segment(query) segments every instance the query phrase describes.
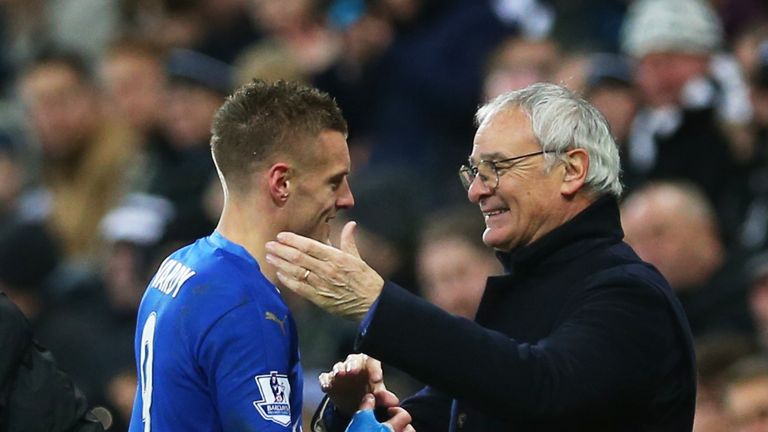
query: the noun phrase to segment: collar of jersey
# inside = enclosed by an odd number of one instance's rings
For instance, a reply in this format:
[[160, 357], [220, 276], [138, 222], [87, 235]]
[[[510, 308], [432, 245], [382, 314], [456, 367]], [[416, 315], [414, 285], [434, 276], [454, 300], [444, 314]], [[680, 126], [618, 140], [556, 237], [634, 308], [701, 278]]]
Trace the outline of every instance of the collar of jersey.
[[259, 264], [253, 256], [242, 246], [228, 239], [216, 230], [207, 239], [215, 246], [228, 252], [244, 259], [260, 268]]

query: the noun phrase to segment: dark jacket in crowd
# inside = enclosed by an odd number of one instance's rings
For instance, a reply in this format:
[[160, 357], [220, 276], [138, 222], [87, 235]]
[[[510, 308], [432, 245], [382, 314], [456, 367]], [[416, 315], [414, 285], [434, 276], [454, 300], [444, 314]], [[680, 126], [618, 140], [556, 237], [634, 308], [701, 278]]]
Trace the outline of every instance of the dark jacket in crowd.
[[57, 367], [52, 355], [33, 340], [30, 326], [23, 314], [4, 294], [0, 293], [0, 432], [92, 432], [103, 431], [101, 424], [89, 413], [85, 398], [75, 386], [70, 378]]
[[663, 277], [653, 267], [641, 261], [623, 241], [616, 199], [604, 197], [568, 222], [532, 244], [499, 256], [509, 274], [489, 279], [475, 322], [450, 315], [390, 283], [386, 284], [368, 324], [357, 339], [357, 349], [411, 374], [430, 386], [401, 404], [413, 415], [413, 426], [420, 432], [471, 431], [688, 431], [692, 430], [696, 390], [695, 365], [691, 334], [681, 307]]

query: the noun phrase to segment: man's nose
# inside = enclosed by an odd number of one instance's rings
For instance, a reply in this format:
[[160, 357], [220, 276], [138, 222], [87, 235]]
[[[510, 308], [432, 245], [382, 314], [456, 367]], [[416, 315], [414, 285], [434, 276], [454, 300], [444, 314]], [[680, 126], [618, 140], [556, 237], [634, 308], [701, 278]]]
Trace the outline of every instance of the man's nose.
[[467, 195], [470, 202], [475, 203], [479, 203], [480, 200], [492, 194], [493, 190], [486, 185], [477, 175], [471, 182], [467, 191]]
[[345, 179], [340, 186], [339, 190], [339, 194], [336, 201], [336, 207], [340, 209], [346, 209], [350, 208], [354, 206], [354, 198], [350, 188], [347, 180]]

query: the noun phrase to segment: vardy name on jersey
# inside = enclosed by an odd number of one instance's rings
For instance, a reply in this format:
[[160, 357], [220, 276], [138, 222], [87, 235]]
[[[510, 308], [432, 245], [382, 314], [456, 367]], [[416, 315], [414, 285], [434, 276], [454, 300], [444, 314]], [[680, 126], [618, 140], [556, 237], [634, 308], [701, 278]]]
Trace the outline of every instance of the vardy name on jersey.
[[196, 273], [193, 270], [181, 263], [168, 257], [161, 265], [158, 271], [149, 284], [150, 288], [156, 288], [166, 295], [171, 294], [172, 297], [176, 297], [181, 286]]

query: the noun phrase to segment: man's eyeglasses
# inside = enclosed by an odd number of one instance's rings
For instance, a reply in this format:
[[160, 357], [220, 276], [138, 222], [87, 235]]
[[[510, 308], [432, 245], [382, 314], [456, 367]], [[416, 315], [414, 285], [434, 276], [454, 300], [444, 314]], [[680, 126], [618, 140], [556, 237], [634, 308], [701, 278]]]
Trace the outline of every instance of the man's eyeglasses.
[[[463, 186], [468, 191], [474, 179], [478, 176], [484, 185], [491, 190], [495, 190], [498, 186], [499, 182], [499, 169], [498, 164], [508, 163], [543, 154], [553, 152], [551, 151], [538, 151], [506, 159], [498, 160], [480, 160], [476, 166], [468, 165], [462, 165], [459, 170], [459, 176]], [[511, 168], [512, 165], [501, 167], [501, 169]]]

